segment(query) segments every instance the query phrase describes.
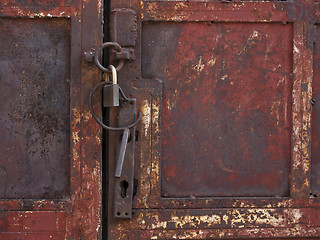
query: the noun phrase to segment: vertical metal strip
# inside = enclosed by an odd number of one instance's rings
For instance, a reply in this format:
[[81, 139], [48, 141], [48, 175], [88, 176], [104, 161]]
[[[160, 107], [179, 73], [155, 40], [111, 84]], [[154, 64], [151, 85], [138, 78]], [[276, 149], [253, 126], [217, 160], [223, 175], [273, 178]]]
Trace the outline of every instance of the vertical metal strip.
[[[114, 211], [113, 216], [116, 218], [132, 218], [132, 200], [133, 196], [134, 174], [134, 158], [135, 136], [135, 127], [130, 129], [130, 134], [127, 145], [125, 153], [124, 160], [122, 168], [121, 176], [116, 178], [112, 175], [109, 176], [109, 178], [115, 178], [114, 182]], [[130, 99], [125, 106], [120, 107], [119, 112], [119, 126], [124, 126], [129, 124], [135, 120], [136, 106], [136, 99]], [[121, 151], [120, 152], [121, 132], [118, 138], [119, 143], [115, 145], [117, 146], [116, 151], [117, 157]]]

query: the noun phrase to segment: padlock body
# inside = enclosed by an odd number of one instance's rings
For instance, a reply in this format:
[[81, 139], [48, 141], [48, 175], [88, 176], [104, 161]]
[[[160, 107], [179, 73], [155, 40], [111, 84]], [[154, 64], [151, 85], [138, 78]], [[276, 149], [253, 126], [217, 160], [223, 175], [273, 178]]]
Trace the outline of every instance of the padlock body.
[[103, 87], [103, 107], [114, 107], [119, 106], [119, 84], [110, 84], [112, 85], [107, 85]]

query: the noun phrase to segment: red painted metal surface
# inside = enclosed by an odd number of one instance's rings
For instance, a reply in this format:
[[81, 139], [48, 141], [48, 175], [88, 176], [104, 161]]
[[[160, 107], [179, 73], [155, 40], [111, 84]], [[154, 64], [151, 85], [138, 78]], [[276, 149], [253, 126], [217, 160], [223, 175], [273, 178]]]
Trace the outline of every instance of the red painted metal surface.
[[[1, 131], [6, 131], [1, 137], [0, 181], [1, 185], [0, 208], [0, 239], [101, 239], [101, 210], [100, 133], [99, 128], [91, 117], [87, 103], [87, 99], [92, 86], [100, 81], [99, 70], [85, 62], [82, 56], [83, 51], [100, 46], [102, 39], [102, 2], [74, 0], [66, 1], [0, 1], [1, 41], [1, 88], [3, 101], [0, 109], [2, 124]], [[23, 129], [12, 127], [15, 123]], [[10, 118], [11, 114], [18, 118]], [[12, 130], [14, 134], [7, 134]], [[28, 132], [34, 134], [29, 137]], [[27, 139], [31, 140], [29, 146]]]
[[143, 26], [142, 73], [144, 77], [158, 77], [163, 79], [164, 89], [162, 104], [162, 134], [161, 189], [163, 197], [210, 196], [289, 196], [289, 174], [291, 137], [292, 47], [292, 25], [256, 23], [240, 24], [236, 23], [218, 24], [197, 23], [166, 24], [147, 24]]
[[[136, 45], [132, 46], [137, 60], [125, 65], [118, 78], [125, 92], [137, 98], [143, 117], [138, 129], [140, 138], [136, 145], [135, 176], [138, 182], [137, 193], [134, 199], [134, 215], [132, 221], [117, 221], [109, 214], [108, 239], [220, 239], [241, 238], [318, 239], [320, 235], [319, 204], [317, 188], [318, 171], [317, 148], [318, 131], [316, 126], [318, 111], [315, 103], [312, 110], [311, 98], [316, 99], [318, 94], [317, 79], [318, 40], [317, 25], [320, 21], [320, 13], [318, 3], [311, 1], [283, 1], [279, 2], [263, 1], [236, 2], [204, 1], [112, 1], [111, 10], [126, 9], [136, 13], [138, 23]], [[111, 156], [109, 168], [113, 172], [115, 159]], [[107, 206], [112, 213], [112, 199]], [[121, 27], [124, 22], [117, 22], [117, 27]]]

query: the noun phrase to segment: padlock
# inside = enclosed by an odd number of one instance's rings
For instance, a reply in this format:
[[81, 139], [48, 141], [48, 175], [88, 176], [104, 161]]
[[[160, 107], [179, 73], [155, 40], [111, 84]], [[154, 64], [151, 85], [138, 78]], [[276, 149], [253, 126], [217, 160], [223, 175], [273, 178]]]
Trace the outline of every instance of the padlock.
[[[103, 107], [114, 107], [119, 106], [119, 85], [117, 82], [117, 75], [116, 68], [112, 65], [111, 65], [107, 68], [110, 69], [112, 72], [112, 84], [106, 85], [103, 88]], [[109, 80], [109, 75], [110, 74], [106, 73], [107, 81]]]

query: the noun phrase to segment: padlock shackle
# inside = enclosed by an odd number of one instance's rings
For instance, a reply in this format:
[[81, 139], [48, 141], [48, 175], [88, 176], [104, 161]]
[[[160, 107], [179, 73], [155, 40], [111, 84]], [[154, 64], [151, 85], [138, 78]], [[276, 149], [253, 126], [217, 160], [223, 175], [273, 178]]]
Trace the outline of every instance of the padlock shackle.
[[112, 80], [113, 84], [117, 84], [117, 73], [116, 69], [113, 65], [109, 65], [108, 67], [109, 71], [110, 69], [112, 73]]

